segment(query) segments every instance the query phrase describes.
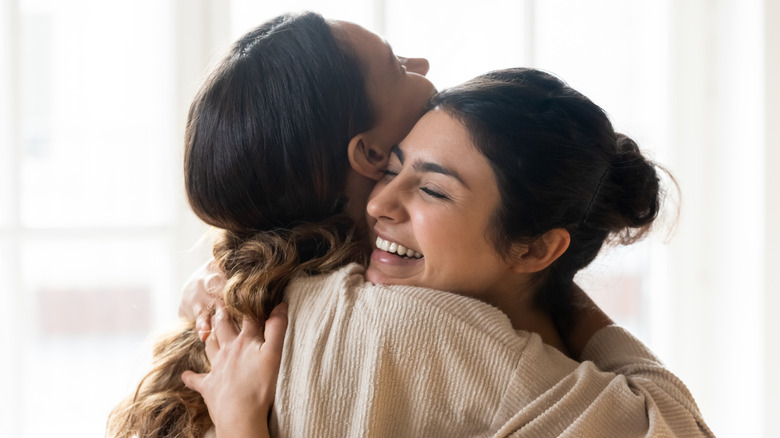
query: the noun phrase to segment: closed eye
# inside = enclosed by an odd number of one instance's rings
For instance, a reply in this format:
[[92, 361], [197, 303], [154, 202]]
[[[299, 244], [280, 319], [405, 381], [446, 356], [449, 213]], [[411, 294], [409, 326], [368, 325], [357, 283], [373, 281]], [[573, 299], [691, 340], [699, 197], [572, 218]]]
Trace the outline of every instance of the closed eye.
[[450, 198], [446, 195], [440, 192], [424, 187], [420, 187], [420, 190], [430, 196], [437, 199], [449, 200]]

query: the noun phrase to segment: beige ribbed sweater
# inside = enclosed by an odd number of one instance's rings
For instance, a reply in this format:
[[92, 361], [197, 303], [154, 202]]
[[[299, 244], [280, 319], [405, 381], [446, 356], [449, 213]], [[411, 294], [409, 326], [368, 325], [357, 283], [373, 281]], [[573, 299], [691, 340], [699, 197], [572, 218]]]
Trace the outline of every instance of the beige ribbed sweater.
[[298, 279], [288, 286], [289, 324], [284, 347], [280, 378], [271, 421], [272, 436], [285, 437], [506, 437], [679, 437], [711, 436], [688, 390], [673, 374], [666, 370], [647, 348], [620, 327], [609, 327], [598, 332], [587, 345], [583, 363], [575, 362], [542, 343], [538, 335], [514, 331], [507, 317], [494, 307], [466, 297], [421, 288], [373, 285], [364, 281], [362, 266], [350, 265], [332, 274]]

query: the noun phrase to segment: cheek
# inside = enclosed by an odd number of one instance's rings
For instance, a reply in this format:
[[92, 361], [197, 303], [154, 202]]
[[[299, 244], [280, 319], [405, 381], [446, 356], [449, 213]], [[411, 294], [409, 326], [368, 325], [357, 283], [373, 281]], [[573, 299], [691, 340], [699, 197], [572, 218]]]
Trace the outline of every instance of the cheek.
[[393, 120], [392, 124], [400, 135], [398, 141], [402, 140], [411, 130], [419, 119], [424, 115], [426, 106], [433, 89], [426, 89], [419, 87], [409, 87], [403, 93], [399, 93], [394, 103]]
[[416, 99], [421, 110], [420, 117], [427, 106], [428, 102], [435, 92], [436, 91], [431, 82], [424, 78], [420, 78], [422, 79], [416, 84], [414, 98]]
[[434, 243], [434, 247], [442, 260], [446, 260], [453, 265], [458, 265], [457, 269], [463, 269], [464, 265], [466, 269], [474, 269], [475, 263], [480, 265], [481, 261], [490, 264], [496, 258], [497, 254], [485, 236], [485, 227], [481, 221], [471, 220], [463, 214], [451, 214], [439, 223], [429, 223], [426, 228], [430, 236], [429, 242]]
[[440, 212], [433, 209], [428, 209], [424, 211], [417, 211], [412, 215], [414, 226], [415, 237], [420, 245], [424, 245], [423, 252], [427, 252], [437, 259], [437, 264], [446, 261], [458, 260], [460, 251], [464, 248], [459, 238], [461, 227], [456, 219], [458, 215], [451, 212]]
[[392, 128], [390, 135], [393, 139], [392, 144], [398, 144], [409, 134], [416, 123], [422, 115], [420, 110], [419, 112], [417, 108], [412, 108], [407, 104], [403, 104], [399, 103], [396, 107], [396, 110], [389, 123]]

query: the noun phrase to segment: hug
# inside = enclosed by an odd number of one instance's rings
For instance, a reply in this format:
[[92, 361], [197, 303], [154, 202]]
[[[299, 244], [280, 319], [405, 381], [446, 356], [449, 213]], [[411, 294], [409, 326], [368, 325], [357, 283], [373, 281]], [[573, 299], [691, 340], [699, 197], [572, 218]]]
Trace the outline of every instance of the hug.
[[[427, 79], [427, 60], [396, 56], [384, 40], [353, 23], [326, 20], [315, 13], [287, 14], [264, 23], [237, 40], [200, 89], [191, 106], [185, 136], [185, 185], [190, 205], [199, 218], [221, 231], [207, 272], [220, 278], [211, 319], [190, 312], [182, 326], [156, 341], [154, 367], [109, 419], [109, 436], [400, 436], [593, 437], [712, 436], [685, 385], [640, 341], [612, 322], [574, 282], [574, 275], [590, 263], [606, 244], [631, 244], [647, 234], [661, 210], [664, 192], [659, 182], [660, 167], [645, 158], [635, 141], [615, 131], [605, 111], [552, 74], [526, 67], [493, 71], [438, 93]], [[213, 299], [204, 289], [195, 300]]]

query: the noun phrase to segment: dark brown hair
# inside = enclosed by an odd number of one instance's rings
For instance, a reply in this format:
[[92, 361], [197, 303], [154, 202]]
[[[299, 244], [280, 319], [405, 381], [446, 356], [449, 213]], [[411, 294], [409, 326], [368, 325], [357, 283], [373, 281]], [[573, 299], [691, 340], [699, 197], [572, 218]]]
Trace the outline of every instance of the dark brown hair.
[[[352, 261], [364, 262], [361, 231], [343, 210], [347, 201], [344, 192], [348, 170], [347, 147], [352, 136], [371, 128], [374, 119], [359, 60], [335, 39], [327, 22], [317, 13], [278, 16], [239, 38], [201, 87], [190, 108], [186, 130], [184, 167], [186, 190], [191, 208], [204, 222], [224, 230], [214, 247], [215, 260], [226, 276], [225, 304], [236, 316], [247, 315], [257, 319], [263, 318], [283, 299], [284, 289], [291, 278], [302, 274], [326, 272]], [[154, 352], [154, 366], [132, 394], [111, 412], [107, 434], [113, 437], [193, 437], [202, 436], [212, 425], [201, 396], [183, 385], [180, 375], [186, 369], [207, 373], [210, 365], [191, 323], [157, 340]]]
[[561, 325], [569, 318], [570, 292], [574, 275], [594, 259], [606, 241], [613, 240], [622, 244], [629, 244], [644, 236], [659, 213], [661, 198], [657, 166], [643, 157], [636, 143], [627, 136], [615, 132], [605, 112], [586, 97], [550, 74], [534, 69], [517, 68], [492, 72], [440, 93], [431, 100], [431, 107], [439, 107], [459, 119], [469, 132], [476, 147], [488, 160], [494, 172], [501, 195], [501, 203], [495, 215], [490, 238], [499, 253], [507, 255], [512, 242], [530, 242], [553, 228], [565, 228], [572, 236], [568, 250], [539, 275], [535, 299], [538, 306], [550, 312]]

